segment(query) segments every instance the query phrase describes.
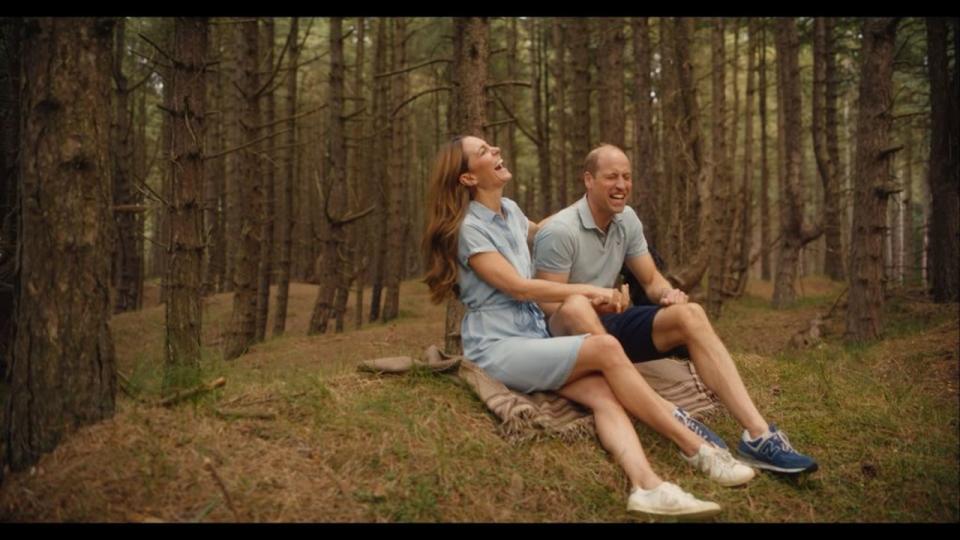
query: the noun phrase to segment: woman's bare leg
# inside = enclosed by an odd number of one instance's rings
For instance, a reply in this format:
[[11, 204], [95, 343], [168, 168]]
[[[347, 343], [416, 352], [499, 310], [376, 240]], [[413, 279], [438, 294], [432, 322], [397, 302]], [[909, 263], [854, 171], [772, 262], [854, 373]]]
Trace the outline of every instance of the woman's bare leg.
[[643, 450], [632, 421], [601, 375], [588, 375], [561, 388], [557, 393], [591, 409], [594, 415], [597, 435], [602, 445], [623, 469], [633, 487], [639, 487], [643, 489], [652, 489], [659, 485], [662, 481], [652, 468]]

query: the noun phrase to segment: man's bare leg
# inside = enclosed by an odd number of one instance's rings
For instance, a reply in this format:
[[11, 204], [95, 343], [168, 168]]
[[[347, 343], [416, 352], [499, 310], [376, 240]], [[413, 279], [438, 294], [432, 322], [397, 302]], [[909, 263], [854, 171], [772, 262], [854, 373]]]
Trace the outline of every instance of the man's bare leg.
[[720, 400], [728, 409], [737, 421], [748, 431], [751, 438], [759, 437], [767, 430], [768, 425], [757, 409], [746, 389], [729, 353], [711, 325], [703, 308], [694, 302], [669, 306], [659, 310], [654, 318], [652, 336], [654, 344], [658, 350], [666, 351], [685, 344], [689, 352], [691, 360], [707, 387], [717, 394]]

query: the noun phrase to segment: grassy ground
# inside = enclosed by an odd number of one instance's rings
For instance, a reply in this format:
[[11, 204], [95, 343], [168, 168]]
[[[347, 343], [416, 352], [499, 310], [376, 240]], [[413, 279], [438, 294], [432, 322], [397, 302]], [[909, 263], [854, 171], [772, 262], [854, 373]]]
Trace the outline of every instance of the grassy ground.
[[[170, 409], [144, 405], [120, 394], [115, 418], [77, 431], [31, 470], [9, 475], [0, 489], [0, 521], [332, 521], [579, 522], [644, 521], [625, 512], [626, 481], [619, 469], [593, 439], [572, 443], [546, 439], [511, 445], [496, 435], [494, 419], [471, 392], [447, 375], [416, 374], [400, 377], [377, 377], [355, 372], [356, 361], [377, 356], [416, 355], [442, 335], [443, 308], [430, 305], [423, 285], [404, 283], [402, 317], [393, 323], [368, 325], [339, 335], [303, 336], [317, 288], [299, 283], [292, 287], [287, 336], [270, 338], [236, 361], [223, 362], [216, 351], [230, 311], [230, 295], [210, 297], [204, 308], [205, 379], [224, 375], [226, 387]], [[664, 439], [641, 425], [641, 439], [657, 472], [692, 492], [723, 504], [722, 522], [958, 522], [958, 346], [958, 305], [938, 306], [899, 292], [888, 301], [886, 337], [867, 346], [848, 346], [841, 341], [842, 319], [827, 319], [824, 343], [802, 351], [787, 347], [789, 336], [829, 309], [843, 287], [816, 278], [803, 281], [803, 298], [793, 310], [769, 310], [770, 285], [752, 284], [745, 297], [726, 306], [716, 328], [730, 349], [762, 414], [788, 431], [794, 444], [818, 458], [822, 470], [800, 482], [764, 473], [742, 489], [717, 487], [687, 466]], [[148, 398], [159, 392], [164, 309], [160, 306], [116, 317], [112, 322], [119, 367]], [[740, 432], [731, 418], [722, 414], [711, 425], [732, 444]], [[270, 419], [222, 417], [217, 409], [276, 415]]]

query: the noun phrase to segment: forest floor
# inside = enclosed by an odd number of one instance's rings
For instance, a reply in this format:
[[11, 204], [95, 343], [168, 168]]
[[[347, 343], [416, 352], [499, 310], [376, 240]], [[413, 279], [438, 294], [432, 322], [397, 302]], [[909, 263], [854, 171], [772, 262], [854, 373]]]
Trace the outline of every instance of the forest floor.
[[[428, 344], [441, 342], [445, 307], [430, 305], [424, 285], [404, 282], [400, 319], [353, 330], [352, 297], [345, 333], [305, 337], [316, 286], [292, 284], [287, 335], [269, 338], [229, 363], [219, 358], [220, 335], [229, 320], [231, 294], [207, 297], [204, 307], [204, 380], [225, 376], [226, 386], [170, 408], [151, 405], [119, 392], [115, 417], [74, 432], [30, 470], [9, 474], [0, 488], [0, 522], [436, 522], [614, 522], [647, 521], [624, 510], [628, 485], [620, 469], [593, 439], [570, 443], [546, 437], [512, 445], [498, 435], [494, 419], [472, 393], [451, 376], [419, 373], [380, 377], [356, 371], [357, 361], [380, 356], [419, 355]], [[742, 488], [719, 488], [684, 463], [668, 441], [641, 425], [638, 430], [650, 460], [659, 474], [697, 495], [723, 504], [718, 522], [954, 522], [960, 520], [958, 414], [958, 305], [935, 305], [902, 289], [887, 299], [885, 339], [865, 346], [842, 342], [842, 305], [825, 321], [823, 343], [799, 350], [788, 345], [791, 336], [832, 307], [845, 286], [810, 277], [799, 288], [802, 298], [792, 310], [769, 309], [770, 284], [752, 283], [744, 297], [726, 305], [717, 326], [762, 414], [788, 432], [794, 445], [819, 459], [820, 471], [798, 480], [764, 473]], [[154, 306], [112, 320], [118, 366], [140, 398], [155, 399], [160, 389], [164, 307]], [[710, 424], [731, 444], [740, 434], [729, 414], [719, 414]]]

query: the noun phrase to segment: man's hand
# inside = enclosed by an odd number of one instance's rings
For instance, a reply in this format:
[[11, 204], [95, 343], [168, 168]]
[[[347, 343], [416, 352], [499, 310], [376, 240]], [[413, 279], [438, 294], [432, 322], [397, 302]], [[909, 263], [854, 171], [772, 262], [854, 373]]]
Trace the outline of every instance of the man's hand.
[[689, 299], [686, 293], [679, 289], [671, 288], [665, 288], [661, 294], [659, 301], [659, 304], [663, 306], [668, 306], [678, 304], [687, 303]]

